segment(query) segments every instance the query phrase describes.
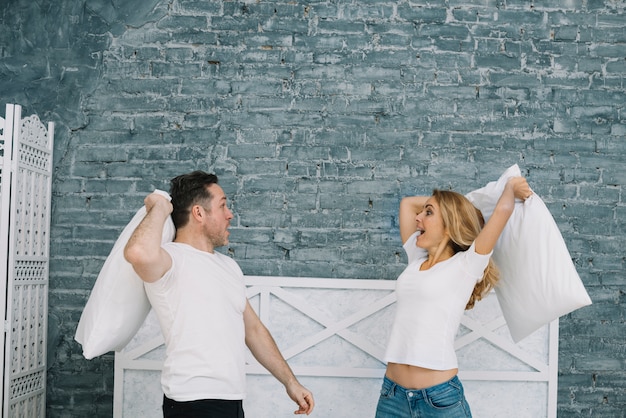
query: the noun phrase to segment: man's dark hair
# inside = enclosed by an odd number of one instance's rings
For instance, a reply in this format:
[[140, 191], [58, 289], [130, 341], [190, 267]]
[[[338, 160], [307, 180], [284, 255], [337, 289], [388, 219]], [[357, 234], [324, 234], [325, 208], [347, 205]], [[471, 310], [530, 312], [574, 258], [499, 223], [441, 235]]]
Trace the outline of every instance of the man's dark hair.
[[177, 229], [183, 227], [187, 224], [191, 207], [196, 204], [200, 203], [205, 204], [209, 203], [212, 197], [208, 189], [208, 186], [219, 183], [216, 175], [197, 170], [187, 174], [180, 175], [170, 180], [170, 195], [172, 199], [173, 210], [171, 215], [174, 225]]

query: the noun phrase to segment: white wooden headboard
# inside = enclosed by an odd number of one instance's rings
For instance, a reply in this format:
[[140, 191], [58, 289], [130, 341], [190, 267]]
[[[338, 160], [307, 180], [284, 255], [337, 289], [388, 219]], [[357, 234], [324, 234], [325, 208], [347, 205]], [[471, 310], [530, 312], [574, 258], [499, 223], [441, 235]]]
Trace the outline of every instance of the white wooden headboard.
[[[335, 279], [259, 276], [246, 276], [248, 298], [264, 323], [270, 330], [283, 354], [302, 383], [313, 392], [316, 402], [314, 416], [321, 418], [373, 417], [385, 368], [382, 359], [395, 311], [395, 281], [384, 280]], [[556, 418], [558, 355], [558, 319], [517, 344], [512, 341], [493, 292], [464, 316], [456, 341], [461, 377], [474, 416], [478, 418], [540, 418]], [[141, 329], [125, 349], [115, 354], [114, 418], [133, 418], [143, 416], [161, 416], [160, 370], [164, 353], [163, 341], [155, 315], [152, 311]], [[244, 404], [246, 415], [252, 418], [292, 417], [296, 407], [286, 394], [283, 387], [248, 353], [247, 378], [248, 394]]]

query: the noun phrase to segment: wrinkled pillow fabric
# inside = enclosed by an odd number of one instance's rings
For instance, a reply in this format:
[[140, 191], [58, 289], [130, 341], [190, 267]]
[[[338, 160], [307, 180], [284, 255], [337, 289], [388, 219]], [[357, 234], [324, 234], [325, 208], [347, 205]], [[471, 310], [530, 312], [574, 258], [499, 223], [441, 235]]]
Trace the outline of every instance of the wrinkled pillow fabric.
[[[151, 307], [144, 289], [143, 282], [135, 272], [131, 264], [126, 261], [123, 253], [125, 245], [136, 228], [146, 215], [146, 210], [145, 206], [139, 209], [117, 239], [98, 276], [87, 303], [81, 315], [75, 335], [75, 340], [82, 345], [83, 354], [86, 359], [91, 359], [111, 351], [118, 351], [125, 347], [138, 331], [150, 311]], [[162, 237], [162, 243], [173, 241], [175, 234], [175, 230], [172, 220], [168, 217], [164, 226]], [[169, 194], [163, 191], [155, 190], [169, 199]]]
[[[524, 202], [516, 201], [515, 208], [500, 237], [493, 252], [493, 259], [500, 271], [500, 280], [495, 289], [499, 303], [514, 342], [518, 342], [546, 324], [577, 309], [592, 304], [591, 300], [575, 268], [568, 250], [556, 223], [542, 199], [538, 195], [534, 194]], [[515, 165], [505, 171], [497, 181], [489, 183], [483, 188], [470, 192], [465, 196], [482, 212], [487, 222], [492, 213], [509, 177], [521, 175], [519, 167]]]

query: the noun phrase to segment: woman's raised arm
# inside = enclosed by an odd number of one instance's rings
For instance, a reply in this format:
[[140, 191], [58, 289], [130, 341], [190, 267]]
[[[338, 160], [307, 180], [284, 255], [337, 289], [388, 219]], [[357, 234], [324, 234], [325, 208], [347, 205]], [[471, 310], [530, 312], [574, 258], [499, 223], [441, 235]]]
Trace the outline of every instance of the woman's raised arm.
[[487, 254], [491, 252], [495, 246], [499, 237], [507, 222], [513, 212], [516, 198], [524, 200], [532, 195], [532, 191], [524, 177], [512, 177], [507, 182], [502, 194], [499, 199], [491, 216], [475, 240], [475, 249], [478, 254]]

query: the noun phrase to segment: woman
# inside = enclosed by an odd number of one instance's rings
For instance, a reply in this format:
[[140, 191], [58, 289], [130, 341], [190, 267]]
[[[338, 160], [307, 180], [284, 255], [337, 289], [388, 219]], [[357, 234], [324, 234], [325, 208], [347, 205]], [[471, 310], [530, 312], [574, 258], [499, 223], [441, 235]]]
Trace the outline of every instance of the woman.
[[485, 224], [481, 213], [463, 196], [455, 192], [435, 190], [432, 196], [415, 196], [402, 199], [399, 212], [400, 235], [410, 263], [396, 282], [397, 310], [385, 357], [387, 367], [376, 412], [376, 418], [427, 417], [471, 417], [470, 408], [464, 396], [463, 387], [457, 376], [458, 365], [454, 347], [454, 341], [464, 309], [471, 309], [498, 281], [497, 271], [490, 258], [493, 249], [514, 208], [516, 198], [524, 200], [533, 194], [524, 177], [514, 177], [508, 181], [489, 221]]

